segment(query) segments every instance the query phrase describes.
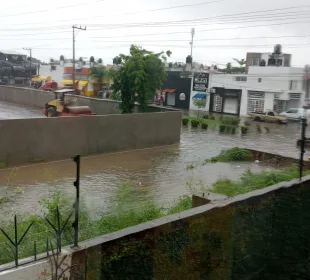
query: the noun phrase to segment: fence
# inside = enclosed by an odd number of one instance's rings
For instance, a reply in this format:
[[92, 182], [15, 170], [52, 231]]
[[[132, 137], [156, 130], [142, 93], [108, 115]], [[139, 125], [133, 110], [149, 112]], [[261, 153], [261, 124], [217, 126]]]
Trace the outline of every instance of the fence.
[[[46, 234], [45, 253], [38, 255], [37, 241], [34, 239], [33, 246], [33, 256], [27, 258], [21, 263], [19, 262], [20, 254], [20, 250], [24, 242], [29, 236], [30, 229], [35, 226], [35, 221], [33, 221], [28, 225], [22, 225], [23, 230], [26, 226], [26, 230], [20, 231], [16, 214], [14, 217], [14, 223], [13, 238], [8, 232], [1, 227], [0, 230], [7, 240], [7, 247], [11, 248], [14, 260], [14, 264], [2, 267], [2, 270], [10, 269], [13, 266], [17, 267], [22, 264], [28, 264], [40, 260], [48, 258], [52, 255], [58, 257], [62, 250], [62, 240], [63, 236], [66, 231], [71, 234], [70, 228], [72, 227], [74, 232], [73, 243], [73, 247], [78, 247], [79, 229], [79, 211], [80, 189], [80, 155], [76, 155], [73, 159], [76, 165], [76, 179], [73, 184], [76, 189], [76, 195], [75, 202], [73, 206], [74, 212], [69, 213], [67, 217], [63, 218], [57, 205], [52, 217], [44, 217], [45, 221], [49, 228], [49, 230], [44, 232], [39, 232], [41, 246], [42, 244], [42, 234]], [[69, 229], [68, 223], [73, 215], [75, 216], [74, 221]], [[55, 243], [55, 252], [53, 243]], [[39, 247], [42, 251], [42, 246]], [[29, 244], [27, 244], [27, 245], [29, 249]]]

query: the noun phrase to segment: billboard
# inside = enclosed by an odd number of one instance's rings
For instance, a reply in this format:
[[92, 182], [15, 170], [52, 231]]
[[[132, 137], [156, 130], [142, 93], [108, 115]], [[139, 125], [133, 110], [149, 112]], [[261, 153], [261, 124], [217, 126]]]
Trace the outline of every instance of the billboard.
[[206, 92], [208, 87], [209, 77], [209, 73], [201, 73], [197, 72], [199, 73], [194, 73], [193, 82], [193, 91]]

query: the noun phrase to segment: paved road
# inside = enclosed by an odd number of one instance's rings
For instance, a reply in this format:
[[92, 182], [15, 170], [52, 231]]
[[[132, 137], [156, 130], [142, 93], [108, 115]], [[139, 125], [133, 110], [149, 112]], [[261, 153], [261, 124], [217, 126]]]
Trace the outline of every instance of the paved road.
[[1, 102], [0, 103], [0, 119], [14, 119], [33, 118], [44, 117], [41, 110], [40, 109], [32, 108], [11, 103]]

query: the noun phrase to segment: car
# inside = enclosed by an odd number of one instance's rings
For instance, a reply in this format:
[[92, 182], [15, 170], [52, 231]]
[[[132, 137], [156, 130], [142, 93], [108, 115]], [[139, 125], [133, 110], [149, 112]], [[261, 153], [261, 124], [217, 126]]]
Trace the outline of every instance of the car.
[[254, 121], [265, 122], [273, 123], [286, 124], [287, 122], [287, 118], [284, 116], [280, 116], [275, 112], [271, 110], [266, 110], [266, 112], [253, 112], [248, 114], [248, 117], [252, 118]]
[[299, 108], [291, 108], [286, 111], [281, 113], [280, 112], [280, 116], [286, 117], [287, 119], [294, 120], [300, 120], [304, 115], [306, 112], [306, 118], [308, 119], [309, 114], [310, 116], [310, 111], [309, 109]]

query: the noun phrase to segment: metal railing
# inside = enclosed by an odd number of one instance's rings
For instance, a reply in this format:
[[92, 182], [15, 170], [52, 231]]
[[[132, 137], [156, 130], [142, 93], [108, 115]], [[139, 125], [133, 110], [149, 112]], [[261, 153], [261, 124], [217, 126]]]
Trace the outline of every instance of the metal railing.
[[[54, 253], [54, 249], [51, 244], [54, 238], [56, 245], [56, 254], [60, 253], [62, 249], [62, 240], [64, 231], [67, 226], [69, 221], [73, 214], [73, 210], [62, 224], [61, 220], [61, 216], [58, 205], [56, 209], [55, 220], [57, 222], [53, 223], [47, 216], [43, 218], [50, 227], [50, 230], [46, 232], [52, 234], [52, 239], [47, 235], [46, 238], [46, 254], [40, 254], [38, 257], [37, 248], [37, 243], [38, 242], [34, 241], [33, 248], [33, 256], [30, 256], [21, 263], [19, 262], [20, 250], [20, 246], [22, 242], [28, 234], [35, 223], [35, 221], [30, 223], [26, 230], [22, 233], [18, 232], [18, 224], [16, 214], [14, 217], [14, 236], [12, 237], [2, 228], [0, 228], [1, 233], [5, 236], [8, 242], [6, 244], [11, 250], [13, 254], [14, 260], [14, 265], [3, 266], [0, 271], [2, 271], [16, 267], [22, 264], [25, 264], [37, 261], [43, 259], [50, 258], [50, 251]], [[75, 216], [74, 222], [72, 224], [72, 228], [74, 229], [73, 244], [73, 248], [78, 248], [79, 232], [79, 209], [80, 187], [80, 162], [81, 158], [80, 155], [76, 155], [73, 160], [76, 165], [76, 179], [73, 184], [76, 188], [76, 195], [75, 202], [73, 205]], [[22, 236], [19, 239], [18, 236]]]

